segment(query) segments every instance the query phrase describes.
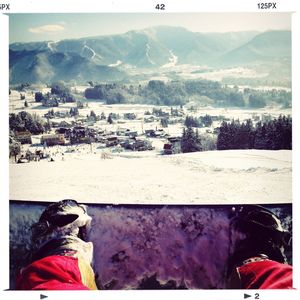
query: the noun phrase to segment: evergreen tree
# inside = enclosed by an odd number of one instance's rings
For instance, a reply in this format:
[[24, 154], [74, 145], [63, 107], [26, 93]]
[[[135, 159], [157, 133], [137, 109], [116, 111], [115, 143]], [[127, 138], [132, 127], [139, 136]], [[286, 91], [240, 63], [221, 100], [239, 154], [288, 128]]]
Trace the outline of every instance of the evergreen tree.
[[191, 116], [186, 116], [186, 118], [184, 124], [187, 127], [200, 127], [200, 124], [198, 119]]
[[160, 122], [161, 120], [161, 126], [165, 128], [168, 127], [168, 118], [161, 118]]
[[23, 119], [21, 117], [20, 113], [16, 115], [15, 113], [11, 113], [10, 115], [9, 113], [9, 127], [13, 132], [18, 131], [24, 131], [25, 129], [25, 123]]
[[184, 153], [193, 152], [202, 151], [201, 141], [198, 130], [197, 129], [195, 133], [194, 130], [190, 127], [185, 128], [187, 129], [184, 128], [181, 141], [181, 151]]
[[21, 151], [21, 144], [14, 139], [13, 137], [9, 137], [9, 157], [13, 156], [15, 158], [15, 162], [17, 162], [17, 156]]
[[223, 121], [220, 127], [217, 142], [217, 148], [218, 150], [222, 150], [233, 149], [234, 147], [234, 124], [232, 123], [230, 124], [225, 121]]
[[113, 122], [112, 114], [110, 113], [107, 119], [107, 122], [110, 124], [114, 123]]
[[44, 98], [43, 94], [41, 93], [43, 92], [36, 92], [35, 95], [35, 101], [37, 102], [41, 102]]
[[252, 122], [249, 118], [245, 123], [240, 124], [239, 121], [235, 123], [236, 130], [235, 132], [234, 145], [234, 149], [252, 149], [253, 147], [254, 139], [253, 126]]
[[102, 112], [100, 116], [101, 121], [102, 120], [106, 120], [106, 117], [104, 112]]
[[90, 116], [91, 117], [96, 121], [97, 120], [97, 116], [95, 112], [92, 110], [91, 109]]
[[210, 127], [212, 124], [213, 123], [212, 118], [210, 115], [206, 114], [205, 116], [201, 116], [200, 119], [201, 125], [204, 127]]
[[70, 116], [76, 117], [75, 116], [79, 115], [79, 111], [77, 107], [71, 107], [69, 112]]
[[282, 136], [283, 134], [282, 141], [282, 148], [285, 149], [292, 149], [292, 119], [289, 115], [288, 117], [283, 116], [283, 131]]
[[266, 131], [265, 124], [262, 124], [262, 123], [260, 120], [256, 125], [255, 129], [254, 138], [253, 148], [256, 149], [265, 149], [266, 147]]

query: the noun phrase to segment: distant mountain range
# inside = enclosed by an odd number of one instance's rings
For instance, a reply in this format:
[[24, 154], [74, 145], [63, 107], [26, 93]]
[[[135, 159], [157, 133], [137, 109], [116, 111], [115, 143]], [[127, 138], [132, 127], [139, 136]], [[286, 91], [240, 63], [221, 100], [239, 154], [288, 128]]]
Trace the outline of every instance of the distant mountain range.
[[179, 27], [160, 26], [138, 31], [130, 31], [125, 34], [84, 38], [73, 40], [49, 41], [26, 43], [16, 43], [10, 44], [10, 83], [19, 83], [23, 82], [36, 83], [48, 83], [58, 80], [84, 82], [89, 80], [106, 81], [117, 81], [126, 78], [126, 69], [131, 68], [164, 68], [182, 64], [201, 65], [216, 67], [224, 67], [237, 66], [291, 58], [291, 31], [243, 32], [217, 33], [195, 33]]

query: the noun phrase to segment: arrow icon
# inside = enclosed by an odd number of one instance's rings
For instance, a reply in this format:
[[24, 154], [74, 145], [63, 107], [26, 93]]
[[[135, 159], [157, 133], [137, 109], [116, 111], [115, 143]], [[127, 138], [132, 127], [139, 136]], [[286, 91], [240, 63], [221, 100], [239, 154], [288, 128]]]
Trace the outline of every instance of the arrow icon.
[[41, 294], [40, 295], [40, 299], [44, 299], [48, 297], [48, 296]]
[[245, 294], [244, 295], [244, 299], [246, 299], [250, 297], [251, 297], [251, 295]]

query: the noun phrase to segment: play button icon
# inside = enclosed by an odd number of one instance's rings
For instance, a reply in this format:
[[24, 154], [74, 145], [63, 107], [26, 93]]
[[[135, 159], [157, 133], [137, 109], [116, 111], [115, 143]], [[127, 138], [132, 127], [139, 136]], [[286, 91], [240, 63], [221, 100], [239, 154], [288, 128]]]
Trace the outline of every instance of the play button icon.
[[244, 295], [244, 299], [246, 299], [250, 297], [251, 297], [251, 295], [245, 294]]
[[40, 295], [40, 299], [44, 299], [48, 297], [48, 296], [41, 294]]

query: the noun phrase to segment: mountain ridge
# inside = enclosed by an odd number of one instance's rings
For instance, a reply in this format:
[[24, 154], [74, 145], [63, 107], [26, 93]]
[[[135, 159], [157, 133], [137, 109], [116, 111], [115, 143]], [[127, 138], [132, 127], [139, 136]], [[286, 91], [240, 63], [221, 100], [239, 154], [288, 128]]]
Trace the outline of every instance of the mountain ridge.
[[[157, 68], [185, 64], [217, 67], [242, 65], [262, 62], [267, 59], [269, 61], [285, 58], [290, 58], [291, 48], [291, 31], [268, 31], [261, 33], [250, 31], [219, 33], [209, 33], [193, 32], [181, 27], [157, 26], [140, 30], [134, 30], [121, 34], [75, 39], [68, 39], [57, 41], [47, 41], [23, 43], [13, 43], [9, 45], [10, 51], [10, 65], [11, 83], [16, 83], [25, 79], [25, 72], [31, 73], [27, 77], [34, 81], [39, 80], [38, 74], [41, 74], [40, 81], [66, 77], [67, 80], [79, 80], [87, 75], [89, 80], [122, 80], [126, 75], [126, 66], [131, 66], [137, 69]], [[31, 65], [24, 63], [24, 56], [31, 61]], [[64, 65], [71, 67], [73, 71], [61, 68]], [[60, 62], [57, 66], [57, 60], [60, 56], [65, 62]], [[54, 55], [59, 52], [63, 55]], [[106, 77], [103, 72], [107, 71]]]

